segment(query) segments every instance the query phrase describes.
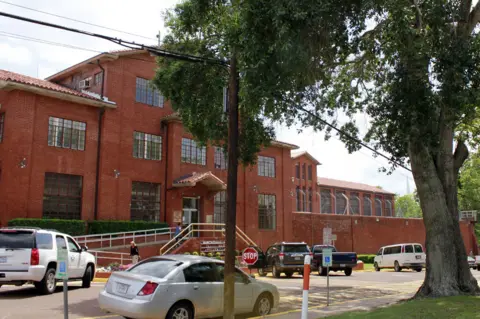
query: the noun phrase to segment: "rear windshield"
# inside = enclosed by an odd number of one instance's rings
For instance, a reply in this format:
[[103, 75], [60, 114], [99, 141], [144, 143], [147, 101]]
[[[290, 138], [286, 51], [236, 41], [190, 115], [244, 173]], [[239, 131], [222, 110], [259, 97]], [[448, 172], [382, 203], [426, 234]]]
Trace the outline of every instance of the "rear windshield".
[[415, 247], [415, 253], [423, 253], [423, 249], [422, 246], [418, 245], [413, 246]]
[[139, 264], [128, 270], [128, 272], [136, 274], [147, 275], [159, 278], [163, 278], [166, 276], [177, 267], [183, 263], [176, 261], [168, 259], [154, 259], [152, 260], [147, 260]]
[[314, 247], [314, 253], [322, 253], [324, 249], [330, 249], [333, 251], [331, 252], [336, 252], [336, 251], [335, 247], [331, 246], [316, 246], [318, 247]]
[[21, 249], [30, 249], [35, 248], [35, 243], [34, 236], [32, 231], [16, 230], [0, 230], [0, 248]]
[[285, 245], [283, 249], [283, 252], [286, 253], [309, 253], [309, 251], [307, 245]]

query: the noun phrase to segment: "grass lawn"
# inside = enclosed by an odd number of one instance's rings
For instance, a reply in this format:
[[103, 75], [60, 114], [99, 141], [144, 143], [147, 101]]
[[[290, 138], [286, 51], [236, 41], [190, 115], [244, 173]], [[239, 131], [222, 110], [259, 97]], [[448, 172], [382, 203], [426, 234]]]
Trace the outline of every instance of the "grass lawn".
[[374, 266], [375, 265], [371, 264], [364, 263], [364, 270], [373, 271], [374, 271]]
[[385, 308], [381, 308], [370, 312], [352, 312], [330, 317], [332, 319], [346, 319], [351, 318], [360, 319], [364, 318], [373, 319], [407, 319], [411, 318], [440, 319], [444, 318], [467, 319], [471, 319], [480, 318], [480, 297], [473, 297], [460, 296], [434, 299], [426, 299], [410, 301], [405, 302]]

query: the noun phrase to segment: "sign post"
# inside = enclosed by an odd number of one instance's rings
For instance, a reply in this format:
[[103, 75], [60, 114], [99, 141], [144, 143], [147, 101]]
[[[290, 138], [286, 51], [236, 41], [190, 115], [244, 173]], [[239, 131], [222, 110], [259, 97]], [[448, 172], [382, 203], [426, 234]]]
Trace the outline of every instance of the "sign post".
[[57, 260], [56, 279], [63, 279], [63, 287], [64, 307], [64, 319], [68, 319], [68, 251], [65, 246], [65, 248], [59, 248], [57, 251]]
[[323, 267], [327, 267], [327, 306], [329, 306], [329, 269], [331, 265], [332, 267], [332, 249], [323, 249], [322, 252], [322, 259]]
[[327, 228], [323, 228], [323, 244], [326, 245], [331, 245], [332, 237], [332, 228], [328, 227]]

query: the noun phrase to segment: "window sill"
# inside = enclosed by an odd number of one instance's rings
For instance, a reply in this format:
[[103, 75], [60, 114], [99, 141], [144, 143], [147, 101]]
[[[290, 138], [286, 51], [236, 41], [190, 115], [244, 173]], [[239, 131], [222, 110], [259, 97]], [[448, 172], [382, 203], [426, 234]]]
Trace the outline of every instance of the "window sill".
[[137, 104], [149, 107], [158, 108], [163, 109], [165, 105], [164, 103], [162, 106], [156, 106], [152, 105], [137, 101], [135, 101], [135, 104]]

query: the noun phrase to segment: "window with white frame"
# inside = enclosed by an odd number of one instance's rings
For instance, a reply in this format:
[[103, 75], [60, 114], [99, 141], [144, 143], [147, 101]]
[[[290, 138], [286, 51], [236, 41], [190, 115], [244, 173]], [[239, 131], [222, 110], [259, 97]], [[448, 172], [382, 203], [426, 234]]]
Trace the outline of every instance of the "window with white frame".
[[258, 170], [258, 174], [259, 176], [270, 177], [275, 177], [275, 158], [272, 157], [258, 156], [258, 164], [257, 162]]
[[162, 137], [160, 136], [135, 131], [134, 134], [133, 152], [133, 156], [136, 158], [154, 160], [161, 160], [162, 146]]
[[372, 206], [371, 195], [369, 194], [363, 194], [363, 215], [366, 216], [372, 216]]
[[61, 148], [66, 148], [76, 150], [85, 150], [85, 145], [86, 123], [61, 118], [53, 117], [49, 117], [48, 140], [48, 145]]
[[182, 163], [188, 163], [202, 165], [206, 165], [206, 146], [199, 146], [196, 141], [186, 138], [182, 138], [181, 159]]
[[225, 154], [224, 149], [221, 147], [215, 147], [214, 150], [214, 165], [216, 169], [227, 169], [228, 167], [227, 154]]
[[214, 196], [214, 223], [225, 223], [226, 219], [227, 204], [226, 197], [227, 199], [226, 192], [227, 191], [221, 191]]
[[150, 81], [139, 77], [136, 77], [136, 102], [144, 103], [151, 106], [163, 108], [164, 104], [164, 98], [159, 90], [152, 85]]
[[347, 201], [345, 197], [344, 196], [345, 192], [343, 191], [336, 191], [335, 200], [336, 203], [335, 208], [336, 206], [335, 213], [341, 215], [347, 214], [346, 213], [347, 205]]
[[259, 194], [258, 197], [259, 222], [259, 229], [270, 230], [276, 230], [276, 199], [275, 195]]
[[331, 191], [329, 190], [323, 189], [325, 190], [321, 190], [321, 213], [324, 214], [331, 214], [332, 212], [331, 193]]
[[359, 193], [355, 192], [351, 192], [349, 197], [350, 213], [352, 215], [360, 215], [360, 202]]

